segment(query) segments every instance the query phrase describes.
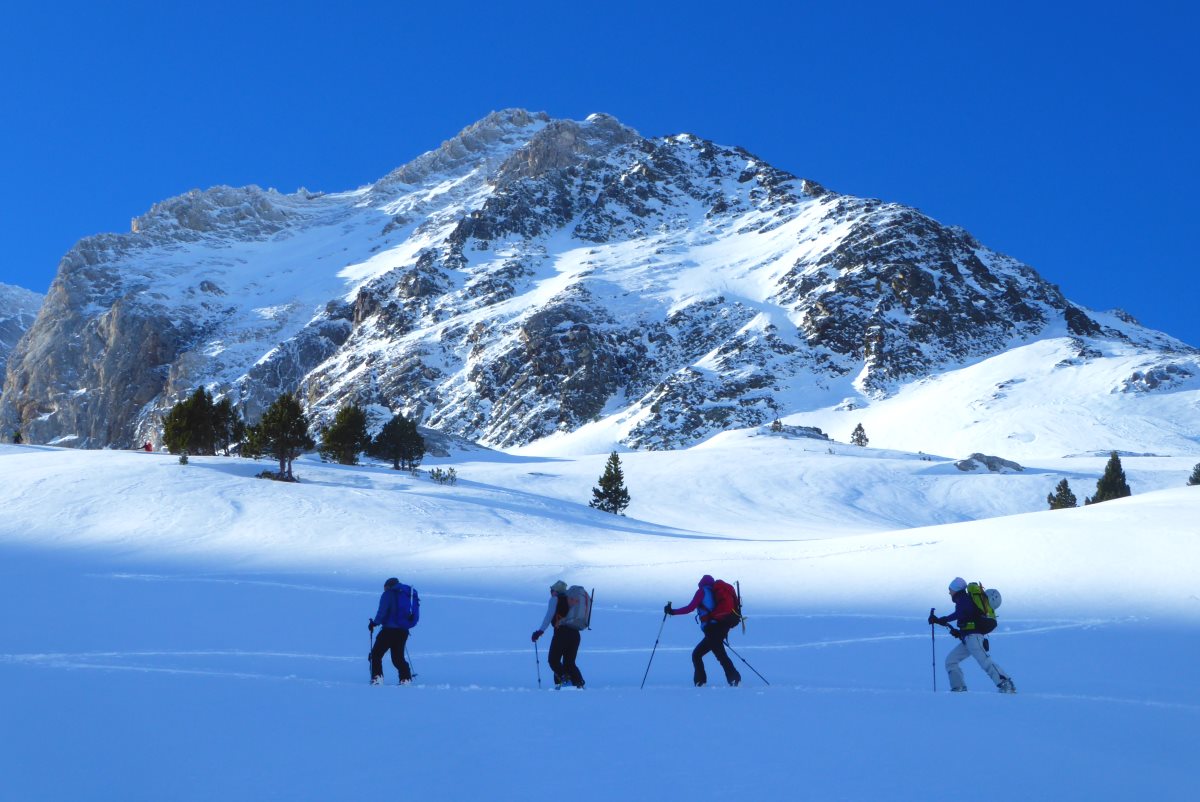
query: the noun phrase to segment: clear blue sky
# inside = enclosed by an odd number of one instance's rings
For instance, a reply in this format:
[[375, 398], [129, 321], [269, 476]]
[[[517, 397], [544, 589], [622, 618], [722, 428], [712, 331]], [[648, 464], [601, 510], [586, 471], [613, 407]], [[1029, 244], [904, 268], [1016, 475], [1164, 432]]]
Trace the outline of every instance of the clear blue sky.
[[69, 0], [39, 8], [25, 2], [7, 7], [0, 27], [1, 281], [46, 291], [62, 254], [82, 235], [128, 229], [129, 221], [159, 199], [217, 184], [341, 190], [371, 182], [496, 108], [519, 106], [577, 120], [596, 110], [610, 113], [649, 136], [688, 131], [724, 144], [741, 145], [782, 168], [836, 190], [911, 204], [943, 222], [963, 225], [988, 245], [1033, 265], [1072, 299], [1093, 308], [1123, 307], [1147, 324], [1200, 346], [1194, 195], [1200, 180], [1196, 34], [1200, 11], [1186, 3], [866, 2], [853, 3], [522, 3], [302, 2], [76, 3]]

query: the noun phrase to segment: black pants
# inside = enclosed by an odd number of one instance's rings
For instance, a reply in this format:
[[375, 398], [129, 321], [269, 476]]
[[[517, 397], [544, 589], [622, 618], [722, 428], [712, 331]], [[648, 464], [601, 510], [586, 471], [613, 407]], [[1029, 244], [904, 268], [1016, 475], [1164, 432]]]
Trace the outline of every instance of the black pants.
[[584, 687], [584, 680], [576, 664], [576, 658], [581, 644], [581, 635], [578, 630], [565, 626], [560, 626], [555, 629], [549, 648], [548, 663], [554, 675], [556, 685], [562, 684], [568, 680], [577, 687]]
[[694, 683], [699, 686], [708, 682], [702, 658], [711, 651], [725, 672], [726, 681], [732, 684], [736, 682], [740, 683], [741, 677], [726, 652], [724, 642], [729, 632], [737, 623], [737, 616], [731, 616], [708, 623], [704, 628], [704, 637], [691, 654], [694, 668]]
[[404, 657], [406, 643], [409, 636], [409, 630], [401, 628], [383, 628], [378, 636], [370, 653], [371, 674], [373, 679], [383, 676], [382, 659], [384, 654], [390, 649], [392, 663], [399, 672], [399, 678], [402, 682], [412, 679], [411, 669]]

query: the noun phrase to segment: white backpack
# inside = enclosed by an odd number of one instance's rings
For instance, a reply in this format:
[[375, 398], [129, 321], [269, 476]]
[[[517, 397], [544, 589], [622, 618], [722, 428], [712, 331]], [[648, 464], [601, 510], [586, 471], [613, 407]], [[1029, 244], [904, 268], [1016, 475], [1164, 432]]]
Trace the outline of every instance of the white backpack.
[[560, 622], [560, 626], [566, 626], [573, 629], [580, 630], [587, 629], [590, 623], [591, 607], [592, 600], [586, 589], [581, 586], [576, 585], [568, 588], [566, 594], [568, 605], [568, 611]]

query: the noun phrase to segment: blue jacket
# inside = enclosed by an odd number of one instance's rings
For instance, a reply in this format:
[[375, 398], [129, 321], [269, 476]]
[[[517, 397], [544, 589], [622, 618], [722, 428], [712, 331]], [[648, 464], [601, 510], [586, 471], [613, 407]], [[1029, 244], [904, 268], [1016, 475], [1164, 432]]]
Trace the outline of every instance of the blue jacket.
[[409, 629], [418, 623], [420, 603], [417, 591], [410, 586], [400, 583], [391, 588], [384, 591], [381, 595], [378, 611], [372, 622], [377, 626], [388, 628]]
[[976, 624], [983, 616], [967, 591], [963, 590], [956, 593], [951, 597], [955, 604], [955, 613], [939, 619], [946, 623], [955, 622], [959, 623], [959, 629], [969, 633], [976, 629]]

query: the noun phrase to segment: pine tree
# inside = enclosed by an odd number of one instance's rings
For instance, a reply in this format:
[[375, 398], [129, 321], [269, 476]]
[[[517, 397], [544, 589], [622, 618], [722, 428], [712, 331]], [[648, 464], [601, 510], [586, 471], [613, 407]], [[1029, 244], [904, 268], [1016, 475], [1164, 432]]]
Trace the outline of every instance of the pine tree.
[[1200, 463], [1193, 467], [1193, 471], [1187, 482], [1187, 486], [1200, 486]]
[[419, 433], [415, 422], [397, 414], [383, 426], [372, 442], [368, 453], [378, 458], [392, 460], [394, 470], [404, 469], [413, 470], [420, 464], [425, 452], [425, 440]]
[[164, 433], [163, 440], [171, 453], [180, 454], [185, 451], [192, 455], [215, 455], [219, 447], [228, 453], [230, 446], [240, 442], [245, 433], [245, 425], [227, 397], [214, 404], [212, 396], [204, 387], [198, 387], [189, 398], [175, 404], [164, 419]]
[[1095, 495], [1085, 499], [1085, 505], [1131, 496], [1131, 491], [1129, 487], [1117, 452], [1113, 450], [1102, 477], [1098, 480]]
[[1078, 506], [1077, 499], [1071, 490], [1067, 480], [1063, 479], [1057, 485], [1054, 493], [1047, 496], [1047, 501], [1051, 510], [1057, 509], [1074, 508]]
[[322, 458], [346, 465], [355, 465], [358, 461], [358, 454], [370, 447], [371, 439], [367, 430], [367, 419], [364, 410], [356, 404], [350, 404], [341, 407], [336, 414], [333, 424], [322, 429], [322, 441], [318, 450]]
[[851, 436], [851, 443], [857, 446], [864, 447], [868, 445], [869, 440], [861, 423], [858, 423]]
[[221, 448], [227, 457], [232, 449], [240, 448], [246, 436], [247, 427], [240, 414], [233, 407], [229, 397], [224, 397], [213, 407], [212, 416], [212, 424], [215, 437], [214, 446]]
[[263, 453], [269, 454], [279, 461], [279, 472], [276, 478], [294, 481], [292, 466], [293, 460], [305, 450], [311, 449], [316, 445], [308, 433], [309, 423], [297, 399], [286, 393], [279, 396], [264, 413], [252, 436], [254, 441]]
[[618, 514], [623, 514], [623, 510], [628, 506], [630, 499], [624, 484], [623, 474], [619, 457], [616, 451], [613, 451], [607, 461], [604, 472], [599, 479], [599, 486], [593, 488], [593, 497], [588, 506], [607, 512]]

